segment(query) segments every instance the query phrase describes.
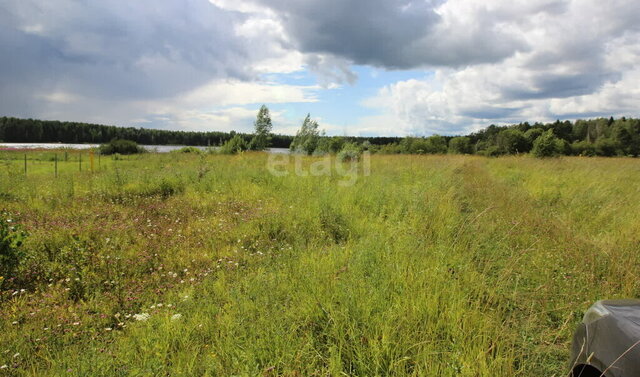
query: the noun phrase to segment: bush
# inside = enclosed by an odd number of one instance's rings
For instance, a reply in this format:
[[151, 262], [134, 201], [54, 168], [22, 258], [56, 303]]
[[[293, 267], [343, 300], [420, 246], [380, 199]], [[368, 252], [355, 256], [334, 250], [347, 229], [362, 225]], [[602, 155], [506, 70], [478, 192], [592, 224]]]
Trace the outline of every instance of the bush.
[[238, 153], [242, 151], [248, 150], [248, 146], [245, 140], [241, 136], [236, 134], [221, 147], [220, 146], [219, 152], [223, 154], [234, 154]]
[[0, 216], [0, 288], [2, 288], [3, 284], [6, 279], [10, 279], [14, 277], [14, 273], [25, 255], [25, 254], [21, 247], [26, 235], [14, 224], [10, 214], [4, 211]]
[[601, 138], [596, 141], [595, 146], [596, 154], [600, 156], [605, 156], [609, 157], [617, 154], [618, 145], [615, 141], [609, 138]]
[[176, 153], [187, 153], [198, 154], [202, 154], [203, 152], [202, 150], [196, 147], [191, 146], [187, 146], [185, 147], [184, 147], [174, 151]]
[[584, 156], [595, 156], [596, 154], [596, 150], [594, 145], [593, 144], [586, 141], [581, 141], [577, 142], [574, 142], [571, 146], [571, 151], [573, 155]]
[[565, 142], [561, 140], [554, 135], [553, 130], [550, 129], [546, 131], [540, 136], [535, 140], [531, 153], [536, 157], [552, 157], [557, 156], [561, 154], [565, 151]]
[[455, 137], [450, 140], [449, 145], [449, 152], [456, 154], [472, 154], [473, 150], [470, 139], [467, 137]]
[[528, 141], [524, 134], [520, 131], [516, 129], [509, 128], [500, 132], [497, 136], [497, 140], [496, 140], [498, 147], [503, 153], [508, 154], [525, 153], [530, 151], [531, 146]]
[[338, 154], [337, 157], [339, 161], [343, 162], [358, 161], [362, 155], [362, 151], [361, 147], [357, 144], [353, 143], [345, 143], [342, 149]]
[[125, 155], [141, 153], [145, 152], [144, 148], [140, 147], [136, 142], [129, 140], [119, 139], [115, 139], [106, 144], [102, 144], [99, 149], [101, 154], [106, 155], [118, 154]]

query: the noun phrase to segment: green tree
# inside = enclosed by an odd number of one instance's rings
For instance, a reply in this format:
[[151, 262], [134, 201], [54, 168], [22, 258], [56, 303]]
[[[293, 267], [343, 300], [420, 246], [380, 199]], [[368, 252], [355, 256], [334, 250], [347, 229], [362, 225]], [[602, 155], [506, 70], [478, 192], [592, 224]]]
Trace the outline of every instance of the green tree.
[[633, 154], [633, 136], [627, 127], [626, 122], [618, 120], [613, 126], [613, 138], [619, 149], [619, 154], [624, 155], [628, 155]]
[[456, 154], [471, 154], [473, 151], [471, 144], [470, 137], [453, 137], [449, 142], [449, 152]]
[[571, 144], [571, 150], [573, 155], [584, 156], [596, 156], [596, 150], [594, 144], [584, 140], [582, 141], [577, 141]]
[[530, 129], [524, 133], [524, 136], [527, 140], [528, 144], [532, 146], [536, 139], [544, 133], [544, 130], [540, 128], [532, 128]]
[[600, 156], [606, 156], [608, 157], [616, 155], [617, 150], [619, 145], [613, 140], [605, 137], [601, 137], [596, 141], [595, 146], [596, 154]]
[[308, 114], [304, 120], [300, 130], [298, 131], [291, 144], [290, 149], [295, 152], [311, 155], [316, 151], [321, 136], [318, 123], [310, 118], [310, 114]]
[[529, 145], [524, 133], [516, 129], [509, 128], [500, 132], [497, 136], [496, 142], [499, 149], [502, 153], [511, 154], [521, 153], [525, 153], [529, 151], [531, 147]]
[[255, 130], [254, 135], [249, 145], [251, 150], [264, 150], [269, 147], [270, 143], [270, 136], [273, 128], [272, 123], [270, 116], [269, 110], [266, 105], [262, 105], [257, 115], [256, 121], [254, 123], [254, 128]]
[[425, 152], [431, 154], [443, 154], [447, 153], [447, 142], [445, 138], [439, 135], [433, 135], [425, 139]]
[[531, 153], [537, 157], [551, 157], [560, 155], [564, 150], [564, 142], [555, 136], [552, 129], [548, 129], [550, 130], [545, 131], [542, 135], [535, 140]]

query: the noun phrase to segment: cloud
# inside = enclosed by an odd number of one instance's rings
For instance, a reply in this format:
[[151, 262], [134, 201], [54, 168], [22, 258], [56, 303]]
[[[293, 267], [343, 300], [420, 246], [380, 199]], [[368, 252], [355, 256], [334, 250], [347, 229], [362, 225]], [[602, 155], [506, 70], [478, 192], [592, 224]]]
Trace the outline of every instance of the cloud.
[[[640, 69], [636, 63], [640, 57], [640, 29], [636, 21], [640, 14], [640, 3], [629, 1], [600, 2], [589, 0], [548, 3], [547, 10], [524, 16], [512, 16], [509, 8], [489, 6], [501, 2], [489, 0], [484, 12], [500, 9], [500, 13], [491, 17], [503, 20], [503, 28], [508, 29], [520, 39], [525, 40], [528, 48], [498, 62], [472, 64], [464, 67], [438, 68], [433, 76], [422, 80], [406, 80], [384, 87], [364, 104], [413, 125], [417, 133], [465, 133], [496, 122], [501, 124], [525, 121], [545, 121], [596, 116], [637, 116], [640, 97], [635, 84], [640, 77]], [[449, 0], [449, 6], [464, 2]]]
[[[297, 51], [287, 48], [283, 29], [273, 21], [230, 9], [224, 9], [206, 0], [130, 1], [119, 0], [106, 2], [61, 0], [51, 2], [25, 0], [0, 4], [0, 114], [5, 115], [124, 124], [141, 121], [148, 126], [164, 127], [174, 121], [173, 127], [197, 128], [218, 126], [216, 122], [208, 123], [194, 114], [227, 114], [216, 119], [239, 119], [237, 111], [230, 117], [228, 107], [262, 103], [301, 102], [315, 101], [314, 87], [290, 85], [266, 82], [259, 76], [264, 73], [290, 73], [302, 69], [304, 57]], [[185, 119], [194, 120], [191, 125]]]
[[[150, 126], [195, 129], [231, 128], [234, 121], [243, 130], [253, 107], [262, 103], [307, 103], [321, 100], [323, 90], [340, 86], [359, 86], [358, 80], [371, 80], [361, 87], [371, 91], [371, 83], [385, 78], [391, 69], [423, 71], [418, 77], [386, 85], [362, 103], [371, 110], [347, 128], [353, 134], [465, 133], [488, 124], [600, 115], [638, 115], [640, 96], [638, 91], [640, 47], [640, 4], [635, 0], [418, 0], [202, 0], [128, 1], [24, 0], [0, 2], [0, 115], [81, 120], [121, 124], [144, 122]], [[292, 85], [294, 73], [305, 70], [316, 75], [318, 85]], [[378, 79], [357, 76], [353, 64], [375, 67]], [[326, 124], [331, 133], [345, 133], [339, 119]], [[284, 122], [282, 128], [298, 126]]]
[[32, 90], [53, 88], [93, 97], [117, 97], [133, 99], [165, 96], [186, 91], [209, 79], [220, 77], [247, 78], [252, 72], [247, 67], [249, 60], [243, 38], [235, 34], [235, 25], [245, 18], [242, 14], [220, 9], [204, 0], [168, 1], [136, 1], [82, 2], [67, 0], [48, 2], [26, 0], [5, 5], [0, 41], [1, 50], [8, 52], [0, 62], [3, 84], [28, 81]]
[[558, 1], [545, 1], [534, 8], [521, 0], [521, 7], [514, 7], [511, 2], [503, 1], [493, 9], [484, 2], [452, 0], [448, 1], [432, 0], [352, 0], [300, 1], [278, 0], [256, 0], [252, 2], [273, 9], [297, 50], [311, 54], [332, 55], [360, 65], [368, 65], [390, 69], [402, 69], [438, 66], [456, 66], [499, 61], [527, 48], [526, 43], [520, 38], [515, 37], [504, 24], [505, 19], [522, 18], [521, 10], [535, 13], [556, 11]]

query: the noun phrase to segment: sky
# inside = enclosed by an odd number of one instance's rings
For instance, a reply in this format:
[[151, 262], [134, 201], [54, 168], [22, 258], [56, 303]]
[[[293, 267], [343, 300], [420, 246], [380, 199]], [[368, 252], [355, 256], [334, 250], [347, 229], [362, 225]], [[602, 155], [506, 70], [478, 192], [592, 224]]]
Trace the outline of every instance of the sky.
[[275, 133], [294, 134], [308, 112], [329, 135], [376, 136], [456, 135], [468, 133], [495, 124], [640, 115], [640, 1], [634, 0], [123, 0], [0, 0], [0, 115], [177, 130], [250, 132], [259, 107], [265, 103], [271, 111]]

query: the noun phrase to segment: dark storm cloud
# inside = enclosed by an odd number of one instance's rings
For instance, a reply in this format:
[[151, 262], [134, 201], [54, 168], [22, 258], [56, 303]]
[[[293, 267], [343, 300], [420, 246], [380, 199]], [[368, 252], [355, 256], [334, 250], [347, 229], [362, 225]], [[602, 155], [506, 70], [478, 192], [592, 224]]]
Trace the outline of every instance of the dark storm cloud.
[[534, 76], [531, 85], [524, 86], [502, 87], [502, 97], [507, 100], [522, 100], [556, 98], [565, 98], [584, 95], [595, 92], [601, 88], [604, 83], [618, 80], [621, 78], [620, 73], [610, 72], [603, 69], [600, 71], [580, 72], [565, 74], [542, 73]]
[[52, 2], [21, 0], [0, 3], [0, 50], [2, 54], [0, 61], [0, 93], [1, 99], [0, 112], [20, 115], [28, 111], [27, 107], [41, 105], [32, 98], [54, 91], [73, 93], [77, 95], [101, 98], [145, 99], [171, 96], [198, 86], [215, 77], [245, 77], [249, 74], [247, 50], [243, 40], [234, 35], [234, 26], [246, 16], [220, 9], [205, 0], [139, 1], [79, 1], [63, 0]]
[[475, 63], [495, 62], [511, 55], [516, 51], [526, 49], [523, 42], [495, 28], [495, 18], [490, 15], [458, 28], [445, 30], [439, 27], [443, 19], [433, 10], [445, 1], [413, 0], [327, 0], [323, 1], [257, 0], [262, 4], [271, 8], [280, 16], [289, 35], [298, 50], [309, 53], [332, 54], [362, 65], [370, 65], [391, 69], [403, 69], [437, 65], [456, 66]]

